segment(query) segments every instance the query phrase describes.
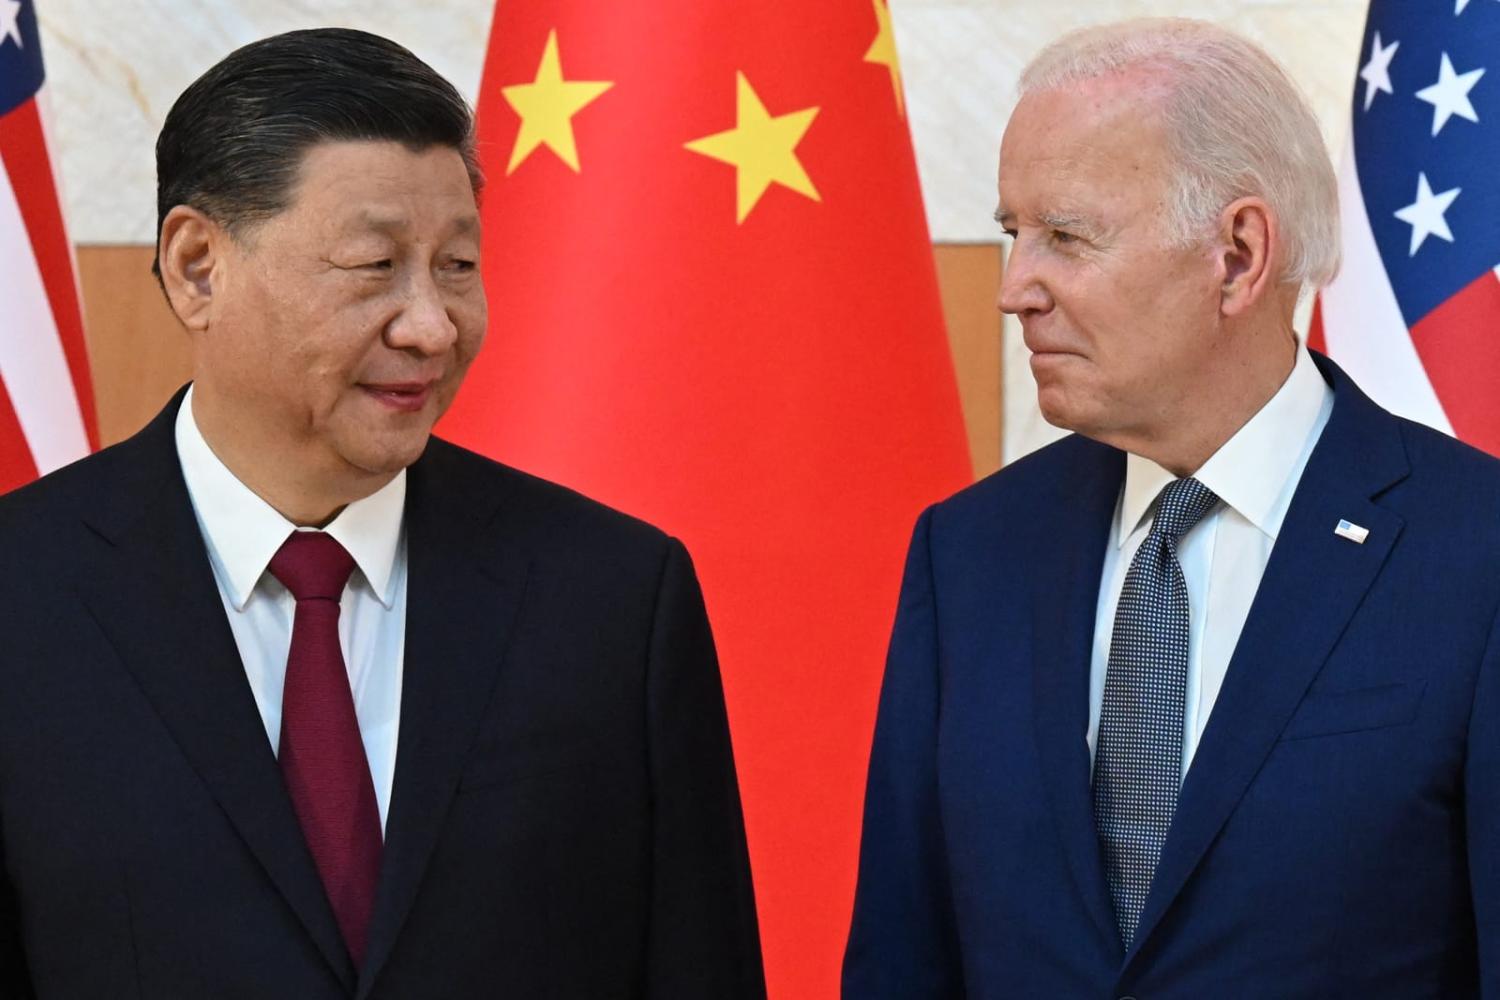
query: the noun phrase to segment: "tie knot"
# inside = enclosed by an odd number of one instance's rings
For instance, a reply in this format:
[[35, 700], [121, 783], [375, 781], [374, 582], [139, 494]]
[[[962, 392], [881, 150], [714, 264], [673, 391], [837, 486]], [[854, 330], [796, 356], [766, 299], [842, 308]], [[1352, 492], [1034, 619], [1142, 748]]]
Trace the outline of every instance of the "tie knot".
[[1219, 499], [1216, 494], [1194, 478], [1179, 478], [1165, 486], [1159, 496], [1157, 509], [1150, 533], [1162, 536], [1169, 542], [1174, 542], [1193, 527], [1212, 509]]
[[292, 594], [296, 600], [323, 599], [338, 601], [355, 565], [353, 559], [336, 539], [322, 531], [293, 531], [269, 562], [269, 570]]

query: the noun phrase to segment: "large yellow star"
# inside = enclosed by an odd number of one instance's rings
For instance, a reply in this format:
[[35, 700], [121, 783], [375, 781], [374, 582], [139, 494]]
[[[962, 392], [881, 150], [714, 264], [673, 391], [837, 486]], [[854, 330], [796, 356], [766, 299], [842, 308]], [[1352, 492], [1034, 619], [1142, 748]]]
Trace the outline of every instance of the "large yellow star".
[[735, 166], [737, 170], [737, 222], [742, 223], [771, 184], [776, 182], [817, 202], [820, 197], [794, 151], [819, 111], [817, 106], [774, 117], [770, 115], [743, 73], [737, 73], [737, 122], [735, 128], [688, 142], [687, 149]]
[[884, 0], [872, 0], [878, 27], [877, 36], [864, 57], [865, 62], [886, 66], [889, 71], [899, 112], [904, 119], [904, 96], [892, 22], [889, 8]]
[[574, 115], [610, 88], [614, 83], [598, 81], [568, 81], [562, 77], [556, 29], [549, 34], [534, 81], [502, 88], [502, 94], [522, 120], [507, 170], [509, 175], [538, 148], [544, 144], [576, 173], [580, 167], [571, 120]]

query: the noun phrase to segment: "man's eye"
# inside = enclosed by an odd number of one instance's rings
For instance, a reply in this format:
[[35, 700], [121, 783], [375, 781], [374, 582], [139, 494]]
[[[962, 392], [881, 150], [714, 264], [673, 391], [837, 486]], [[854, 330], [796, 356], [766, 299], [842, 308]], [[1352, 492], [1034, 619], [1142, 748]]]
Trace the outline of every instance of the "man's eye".
[[1059, 230], [1053, 230], [1052, 233], [1053, 242], [1061, 244], [1067, 244], [1076, 242], [1077, 237], [1070, 233]]
[[477, 267], [477, 263], [472, 260], [455, 258], [449, 261], [447, 265], [449, 269], [462, 273], [467, 273], [473, 271]]
[[363, 267], [367, 269], [386, 271], [393, 269], [394, 265], [392, 259], [386, 258], [366, 263]]

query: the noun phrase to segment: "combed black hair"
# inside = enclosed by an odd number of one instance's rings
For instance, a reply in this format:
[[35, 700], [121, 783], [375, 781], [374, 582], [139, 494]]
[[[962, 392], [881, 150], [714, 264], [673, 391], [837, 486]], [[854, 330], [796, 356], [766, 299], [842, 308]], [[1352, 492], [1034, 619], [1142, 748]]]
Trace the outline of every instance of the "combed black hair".
[[[157, 245], [166, 215], [176, 205], [193, 206], [229, 230], [270, 217], [287, 208], [302, 157], [311, 146], [324, 141], [368, 140], [398, 142], [415, 151], [443, 145], [461, 153], [477, 195], [483, 181], [474, 153], [474, 123], [472, 111], [453, 85], [407, 49], [380, 36], [352, 29], [322, 28], [289, 32], [241, 46], [187, 87], [169, 111], [157, 141]], [[153, 259], [152, 271], [160, 280], [159, 259]]]

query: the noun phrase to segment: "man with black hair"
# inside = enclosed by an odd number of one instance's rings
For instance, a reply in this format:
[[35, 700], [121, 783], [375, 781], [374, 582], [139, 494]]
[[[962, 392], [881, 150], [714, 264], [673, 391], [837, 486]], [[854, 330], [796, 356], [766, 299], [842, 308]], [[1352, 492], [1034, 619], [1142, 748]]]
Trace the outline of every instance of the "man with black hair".
[[139, 435], [0, 500], [0, 636], [0, 997], [372, 997], [741, 998], [765, 995], [745, 842], [718, 667], [698, 585], [684, 547], [650, 526], [429, 436], [480, 346], [486, 327], [471, 113], [454, 88], [404, 48], [366, 33], [331, 29], [288, 33], [238, 49], [187, 89], [168, 115], [157, 145], [159, 227], [155, 273], [192, 342], [193, 379]]

